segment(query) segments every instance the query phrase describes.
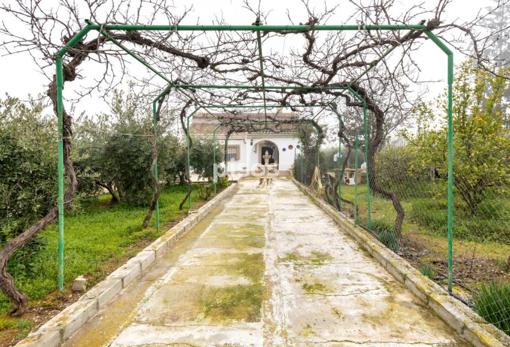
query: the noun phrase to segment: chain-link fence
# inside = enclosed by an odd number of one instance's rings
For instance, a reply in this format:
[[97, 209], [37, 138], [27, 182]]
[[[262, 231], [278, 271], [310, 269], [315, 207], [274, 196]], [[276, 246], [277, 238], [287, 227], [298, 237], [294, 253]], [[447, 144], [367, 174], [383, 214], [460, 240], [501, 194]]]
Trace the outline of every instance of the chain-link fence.
[[[448, 284], [447, 189], [448, 183], [446, 133], [445, 127], [437, 126], [434, 130], [396, 137], [379, 146], [371, 159], [365, 148], [364, 135], [359, 133], [351, 138], [349, 143], [322, 145], [318, 160], [316, 151], [302, 151], [297, 154], [293, 173], [297, 180], [319, 192], [326, 201], [360, 226], [368, 230], [390, 249], [407, 260], [423, 274], [446, 288]], [[452, 294], [472, 307], [487, 320], [509, 334], [510, 329], [510, 134], [507, 128], [487, 117], [478, 128], [471, 120], [455, 120], [457, 132], [454, 143], [455, 159], [453, 163], [454, 172], [453, 279], [453, 289]], [[320, 167], [320, 181], [317, 180], [317, 161]]]

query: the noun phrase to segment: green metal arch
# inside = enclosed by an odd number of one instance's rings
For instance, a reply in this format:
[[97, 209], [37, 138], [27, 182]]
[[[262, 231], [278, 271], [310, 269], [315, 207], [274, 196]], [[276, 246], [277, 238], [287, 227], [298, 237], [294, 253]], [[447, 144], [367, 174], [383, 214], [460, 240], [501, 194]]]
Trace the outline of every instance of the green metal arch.
[[[325, 25], [140, 25], [110, 24], [100, 25], [87, 21], [85, 26], [68, 41], [66, 45], [59, 50], [55, 56], [57, 96], [58, 136], [58, 197], [57, 201], [58, 209], [58, 288], [63, 291], [64, 282], [64, 192], [63, 117], [64, 110], [63, 103], [63, 93], [64, 81], [63, 58], [71, 50], [92, 30], [97, 31], [166, 81], [169, 86], [182, 89], [217, 88], [263, 90], [279, 90], [284, 91], [296, 89], [312, 90], [339, 89], [348, 89], [352, 87], [352, 83], [348, 86], [329, 86], [325, 87], [307, 86], [270, 86], [264, 84], [262, 88], [250, 85], [197, 85], [175, 84], [141, 58], [108, 35], [107, 31], [119, 30], [126, 31], [255, 31], [260, 39], [260, 32], [287, 32], [328, 31], [355, 31], [378, 30], [422, 30], [447, 56], [448, 98], [448, 207], [448, 291], [452, 291], [453, 274], [452, 270], [453, 262], [453, 133], [453, 122], [452, 109], [453, 105], [452, 88], [454, 75], [453, 70], [453, 53], [426, 25], [418, 24], [372, 24], [368, 25], [360, 24]], [[157, 114], [153, 107], [153, 118], [155, 133], [157, 135]], [[393, 47], [378, 60], [385, 58], [394, 48]], [[157, 209], [157, 224], [159, 227], [159, 203]], [[372, 64], [364, 73], [366, 73], [376, 65]], [[366, 100], [363, 99], [365, 119]], [[262, 54], [259, 38], [259, 55]], [[157, 178], [157, 164], [154, 173]]]

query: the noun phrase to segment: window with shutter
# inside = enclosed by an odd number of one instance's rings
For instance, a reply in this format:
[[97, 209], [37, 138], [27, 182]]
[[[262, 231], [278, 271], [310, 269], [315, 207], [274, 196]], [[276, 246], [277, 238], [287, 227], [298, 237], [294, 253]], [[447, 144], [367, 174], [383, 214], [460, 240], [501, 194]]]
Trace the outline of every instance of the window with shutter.
[[228, 145], [227, 148], [227, 161], [235, 161], [240, 160], [240, 145]]

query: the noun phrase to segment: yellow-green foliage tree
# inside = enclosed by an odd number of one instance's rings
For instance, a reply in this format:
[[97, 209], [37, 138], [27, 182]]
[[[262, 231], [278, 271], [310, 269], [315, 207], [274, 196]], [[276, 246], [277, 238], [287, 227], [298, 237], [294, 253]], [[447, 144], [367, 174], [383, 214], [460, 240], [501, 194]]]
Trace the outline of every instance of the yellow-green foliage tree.
[[[458, 69], [454, 86], [453, 124], [454, 128], [454, 180], [455, 192], [463, 201], [463, 208], [471, 215], [476, 214], [481, 202], [488, 197], [503, 194], [510, 186], [510, 133], [504, 123], [505, 107], [502, 97], [509, 81], [473, 66], [470, 62], [466, 62]], [[438, 100], [436, 109], [434, 109], [422, 103], [415, 108], [418, 122], [418, 134], [407, 137], [416, 153], [416, 157], [411, 166], [412, 171], [420, 171], [434, 169], [437, 177], [447, 179], [447, 137], [445, 96]]]

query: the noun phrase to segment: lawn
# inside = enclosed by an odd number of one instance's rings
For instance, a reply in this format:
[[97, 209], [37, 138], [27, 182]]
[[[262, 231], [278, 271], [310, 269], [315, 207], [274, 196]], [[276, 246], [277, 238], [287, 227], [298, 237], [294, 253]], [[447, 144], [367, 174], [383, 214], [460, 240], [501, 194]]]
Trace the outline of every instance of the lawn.
[[[65, 292], [61, 295], [56, 289], [57, 267], [57, 240], [56, 225], [51, 225], [42, 232], [43, 247], [31, 261], [29, 267], [24, 267], [14, 264], [10, 264], [17, 286], [30, 297], [29, 312], [22, 318], [11, 318], [7, 316], [10, 304], [7, 298], [0, 292], [0, 346], [6, 345], [26, 335], [32, 327], [53, 315], [67, 304], [77, 299], [79, 295], [73, 294], [70, 289], [73, 280], [80, 275], [85, 275], [89, 280], [89, 287], [99, 281], [165, 231], [173, 223], [185, 216], [187, 203], [181, 212], [178, 207], [187, 192], [187, 186], [173, 186], [165, 189], [162, 193], [160, 199], [161, 228], [159, 232], [152, 226], [144, 230], [140, 226], [146, 211], [146, 207], [131, 207], [124, 204], [108, 205], [109, 197], [105, 195], [87, 199], [80, 202], [76, 211], [67, 213], [65, 221]], [[193, 209], [205, 203], [200, 201], [195, 189], [192, 195]]]

